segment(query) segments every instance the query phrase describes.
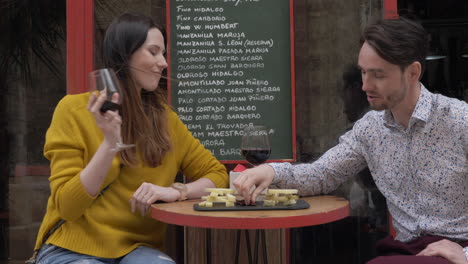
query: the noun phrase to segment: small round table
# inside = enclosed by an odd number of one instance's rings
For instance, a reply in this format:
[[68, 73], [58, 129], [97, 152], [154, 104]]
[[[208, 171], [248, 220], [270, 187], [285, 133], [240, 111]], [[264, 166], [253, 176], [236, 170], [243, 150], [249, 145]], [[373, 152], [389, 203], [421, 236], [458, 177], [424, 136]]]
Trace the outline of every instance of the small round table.
[[256, 230], [292, 228], [324, 224], [336, 221], [349, 216], [349, 202], [341, 197], [322, 195], [324, 196], [301, 197], [311, 206], [307, 209], [293, 210], [269, 210], [247, 211], [196, 211], [192, 208], [194, 204], [200, 202], [200, 200], [189, 200], [177, 202], [153, 204], [150, 213], [151, 217], [162, 222], [183, 226], [207, 228], [207, 250], [210, 246], [209, 232], [210, 228], [223, 229], [256, 229]]

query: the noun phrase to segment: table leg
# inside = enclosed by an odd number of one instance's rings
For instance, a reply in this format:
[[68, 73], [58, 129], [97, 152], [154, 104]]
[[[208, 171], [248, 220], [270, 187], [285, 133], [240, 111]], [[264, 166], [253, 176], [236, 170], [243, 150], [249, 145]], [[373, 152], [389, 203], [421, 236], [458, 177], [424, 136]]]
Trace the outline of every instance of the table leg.
[[[263, 263], [268, 263], [267, 247], [266, 240], [266, 232], [264, 229], [258, 230], [258, 228], [255, 232], [254, 251], [254, 255], [252, 259], [250, 240], [248, 230], [244, 230], [246, 241], [246, 245], [248, 257], [249, 264], [255, 263], [256, 264], [259, 262], [259, 254], [263, 254], [262, 255]], [[236, 235], [236, 244], [235, 259], [235, 263], [238, 264], [239, 262], [240, 243], [241, 243], [242, 230], [237, 230]], [[287, 263], [289, 263], [289, 259], [286, 259]], [[262, 247], [261, 250], [262, 252], [260, 253], [260, 248], [258, 247]], [[289, 248], [289, 243], [287, 245]]]
[[286, 245], [286, 259], [285, 257], [286, 264], [290, 264], [290, 263], [294, 264], [295, 262], [295, 258], [292, 257], [296, 254], [291, 254], [291, 250], [296, 248], [296, 245], [294, 240], [292, 239], [295, 239], [294, 230], [296, 229], [292, 229], [286, 228], [285, 230], [284, 228], [285, 235]]
[[235, 260], [235, 264], [238, 264], [239, 262], [239, 256], [240, 244], [241, 234], [241, 230], [237, 230], [236, 235], [236, 243]]
[[211, 230], [210, 228], [206, 228], [206, 262], [207, 264], [211, 264]]
[[[240, 241], [241, 239], [242, 234], [242, 230], [237, 230], [236, 235], [236, 246], [235, 263], [238, 264], [239, 262]], [[248, 257], [249, 264], [252, 264], [252, 257], [251, 250], [250, 239], [248, 230], [243, 230], [244, 232], [245, 237], [246, 241], [246, 246]]]
[[255, 233], [255, 244], [254, 255], [254, 259], [253, 263], [258, 263], [259, 253], [259, 247], [262, 247], [263, 262], [266, 263], [268, 263], [267, 254], [266, 241], [266, 237], [265, 230], [263, 229], [259, 230], [257, 229]]
[[261, 232], [261, 236], [263, 249], [263, 259], [265, 264], [268, 264], [267, 253], [266, 241], [266, 237], [265, 230], [263, 229], [259, 232]]
[[257, 264], [258, 262], [258, 255], [259, 239], [259, 234], [260, 230], [256, 229], [258, 230], [255, 230], [255, 234], [254, 251], [254, 263]]
[[245, 235], [246, 239], [246, 244], [248, 252], [248, 254], [249, 264], [252, 264], [252, 255], [251, 251], [250, 238], [248, 230], [244, 230]]

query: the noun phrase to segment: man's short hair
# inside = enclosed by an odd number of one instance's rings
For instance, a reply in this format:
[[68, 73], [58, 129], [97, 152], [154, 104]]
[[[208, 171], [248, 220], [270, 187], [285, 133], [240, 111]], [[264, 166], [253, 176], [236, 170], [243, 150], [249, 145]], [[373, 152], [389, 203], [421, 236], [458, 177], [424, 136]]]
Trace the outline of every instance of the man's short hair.
[[413, 62], [418, 61], [422, 67], [422, 72], [424, 72], [425, 66], [425, 58], [426, 58], [429, 46], [429, 35], [420, 23], [406, 18], [399, 18], [395, 19], [382, 19], [366, 27], [362, 35], [361, 41], [362, 43], [366, 42], [385, 60], [400, 67], [402, 71]]

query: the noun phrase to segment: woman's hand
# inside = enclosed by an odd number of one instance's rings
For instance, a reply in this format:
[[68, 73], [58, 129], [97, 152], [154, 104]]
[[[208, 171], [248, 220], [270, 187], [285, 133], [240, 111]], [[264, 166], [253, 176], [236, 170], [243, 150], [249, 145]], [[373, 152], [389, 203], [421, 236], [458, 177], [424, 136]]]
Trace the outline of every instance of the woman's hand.
[[156, 201], [173, 202], [177, 200], [180, 196], [180, 192], [175, 189], [171, 187], [163, 187], [153, 184], [144, 182], [135, 192], [130, 200], [132, 214], [137, 210], [139, 210], [142, 216], [146, 215], [150, 206]]
[[455, 264], [464, 264], [468, 263], [466, 259], [464, 254], [463, 249], [460, 245], [447, 239], [444, 239], [430, 244], [416, 256], [438, 256], [442, 257]]
[[[92, 92], [89, 99], [87, 109], [91, 112], [95, 119], [97, 126], [100, 128], [104, 135], [104, 141], [109, 143], [110, 146], [115, 146], [116, 143], [120, 141], [121, 137], [121, 127], [122, 121], [121, 117], [117, 111], [106, 111], [105, 113], [101, 113], [100, 109], [103, 104], [106, 100], [106, 96], [105, 93], [100, 93], [98, 98], [95, 92]], [[117, 103], [119, 98], [119, 94], [114, 94], [112, 98], [112, 102]]]

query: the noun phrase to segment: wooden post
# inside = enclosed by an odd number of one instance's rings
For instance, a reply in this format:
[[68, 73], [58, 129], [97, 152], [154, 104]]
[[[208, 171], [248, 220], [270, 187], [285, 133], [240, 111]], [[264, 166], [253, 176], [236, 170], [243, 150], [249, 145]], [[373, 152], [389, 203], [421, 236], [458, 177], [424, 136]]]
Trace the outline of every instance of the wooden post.
[[94, 31], [93, 0], [67, 0], [67, 93], [70, 94], [82, 93], [88, 91], [88, 81], [87, 74], [93, 69]]
[[394, 19], [398, 18], [397, 0], [384, 0], [384, 18], [389, 19]]

